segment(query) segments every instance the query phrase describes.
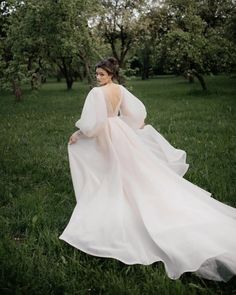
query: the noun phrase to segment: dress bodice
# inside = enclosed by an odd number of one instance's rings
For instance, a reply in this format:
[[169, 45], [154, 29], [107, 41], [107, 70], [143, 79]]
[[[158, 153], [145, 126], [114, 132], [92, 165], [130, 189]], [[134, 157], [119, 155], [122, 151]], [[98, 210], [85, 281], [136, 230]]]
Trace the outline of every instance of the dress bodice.
[[116, 89], [113, 89], [113, 91], [104, 91], [106, 90], [101, 88], [101, 92], [102, 91], [105, 101], [107, 110], [107, 114], [109, 118], [110, 117], [118, 116], [120, 107], [122, 102], [122, 93], [120, 87]]
[[107, 111], [108, 117], [111, 117], [118, 116], [120, 107], [122, 100], [122, 98], [119, 99], [118, 103], [116, 103], [115, 108], [112, 104], [109, 98], [105, 97], [106, 107], [107, 105]]

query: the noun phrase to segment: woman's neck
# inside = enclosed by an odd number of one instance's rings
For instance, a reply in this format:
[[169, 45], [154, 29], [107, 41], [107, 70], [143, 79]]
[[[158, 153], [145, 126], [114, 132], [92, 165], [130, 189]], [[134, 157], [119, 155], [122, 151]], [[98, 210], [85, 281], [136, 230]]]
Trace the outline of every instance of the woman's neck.
[[105, 87], [106, 86], [114, 85], [113, 81], [111, 81], [103, 85], [101, 85]]

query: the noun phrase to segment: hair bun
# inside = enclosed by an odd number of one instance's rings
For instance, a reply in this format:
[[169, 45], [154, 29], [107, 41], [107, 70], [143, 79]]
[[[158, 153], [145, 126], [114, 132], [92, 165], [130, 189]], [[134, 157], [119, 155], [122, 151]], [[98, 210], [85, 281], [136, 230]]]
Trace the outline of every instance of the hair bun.
[[117, 59], [113, 57], [109, 57], [103, 60], [102, 60], [95, 65], [95, 69], [100, 68], [101, 68], [106, 71], [109, 75], [112, 75], [112, 80], [113, 78], [117, 80], [119, 79], [119, 64]]
[[112, 57], [110, 57], [106, 59], [115, 66], [118, 66], [118, 62], [116, 58]]

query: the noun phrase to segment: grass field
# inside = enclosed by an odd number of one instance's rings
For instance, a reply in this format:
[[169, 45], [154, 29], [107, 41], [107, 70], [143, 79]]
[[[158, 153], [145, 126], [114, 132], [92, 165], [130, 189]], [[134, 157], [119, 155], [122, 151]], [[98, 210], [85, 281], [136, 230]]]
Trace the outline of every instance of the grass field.
[[[65, 84], [51, 82], [44, 85], [38, 92], [24, 91], [24, 101], [16, 104], [11, 94], [0, 93], [1, 136], [0, 141], [0, 204], [0, 261], [1, 265], [0, 294], [80, 294], [140, 295], [219, 294], [236, 294], [236, 279], [234, 278], [226, 284], [200, 279], [192, 274], [186, 273], [178, 280], [170, 280], [166, 275], [162, 263], [156, 263], [150, 266], [135, 265], [127, 266], [118, 261], [90, 256], [73, 248], [58, 238], [67, 224], [75, 204], [75, 199], [70, 174], [67, 155], [67, 143], [69, 135], [75, 130], [74, 123], [79, 117], [88, 88], [86, 84], [76, 83], [72, 92], [65, 91]], [[129, 81], [128, 85], [131, 91], [143, 101], [148, 111], [147, 123], [152, 125], [176, 147], [186, 150], [190, 167], [185, 177], [192, 182], [211, 192], [216, 199], [236, 207], [235, 180], [235, 129], [235, 78], [220, 76], [208, 78], [209, 92], [202, 93], [198, 84], [188, 84], [183, 78], [163, 77], [147, 81]]]

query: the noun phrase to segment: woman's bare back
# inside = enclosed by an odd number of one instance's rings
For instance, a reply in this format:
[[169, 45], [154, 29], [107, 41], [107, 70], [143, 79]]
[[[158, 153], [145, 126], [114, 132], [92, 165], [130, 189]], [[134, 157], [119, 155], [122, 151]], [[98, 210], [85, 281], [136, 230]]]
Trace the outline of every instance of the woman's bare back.
[[108, 115], [111, 116], [117, 115], [118, 110], [121, 103], [121, 98], [122, 100], [121, 94], [121, 90], [120, 85], [112, 83], [102, 87], [102, 90], [104, 94], [105, 99], [107, 104], [108, 111]]

